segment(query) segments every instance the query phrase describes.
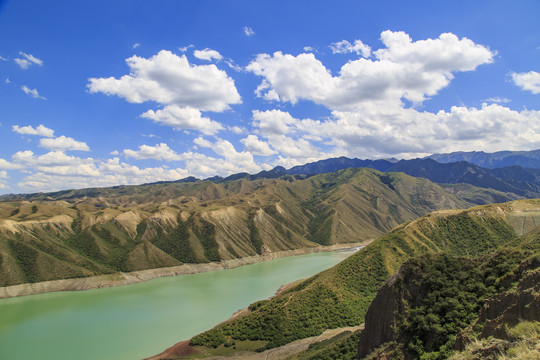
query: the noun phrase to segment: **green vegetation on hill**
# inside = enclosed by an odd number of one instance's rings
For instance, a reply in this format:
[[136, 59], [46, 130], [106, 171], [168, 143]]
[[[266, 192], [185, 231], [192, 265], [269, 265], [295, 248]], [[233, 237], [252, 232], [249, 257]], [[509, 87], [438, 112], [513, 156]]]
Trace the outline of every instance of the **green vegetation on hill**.
[[457, 332], [470, 325], [477, 318], [479, 309], [488, 297], [507, 289], [501, 279], [516, 269], [525, 255], [517, 251], [500, 251], [495, 256], [485, 259], [455, 258], [447, 255], [419, 257], [409, 261], [395, 286], [397, 291], [402, 295], [401, 306], [406, 311], [400, 314], [397, 343], [394, 352], [407, 354], [405, 358], [437, 359], [446, 358], [452, 354]]
[[338, 359], [343, 360], [352, 360], [357, 358], [358, 337], [361, 331], [359, 330], [355, 332], [346, 332], [327, 340], [310, 345], [307, 351], [305, 351], [290, 357], [286, 360], [334, 360]]
[[[493, 254], [479, 257], [455, 257], [445, 254], [430, 254], [414, 258], [403, 264], [399, 271], [381, 289], [368, 310], [365, 327], [359, 338], [358, 357], [372, 359], [384, 358], [395, 359], [446, 359], [454, 355], [456, 348], [469, 344], [462, 356], [469, 352], [467, 359], [494, 359], [507, 348], [514, 346], [509, 341], [519, 340], [519, 330], [510, 329], [517, 324], [527, 328], [527, 320], [539, 320], [540, 316], [536, 310], [540, 304], [534, 297], [538, 297], [540, 273], [540, 253], [522, 248], [519, 240], [508, 244]], [[479, 346], [489, 336], [493, 342]], [[533, 347], [540, 345], [537, 337]], [[536, 244], [540, 243], [540, 237], [536, 236]], [[498, 307], [488, 311], [491, 306]], [[471, 351], [470, 346], [477, 348]], [[490, 320], [491, 315], [496, 321]]]
[[192, 263], [196, 262], [196, 256], [189, 242], [189, 234], [188, 223], [180, 221], [178, 225], [170, 231], [168, 235], [164, 236], [156, 236], [153, 244], [157, 247], [181, 262], [186, 263]]
[[250, 307], [251, 313], [247, 315], [219, 325], [212, 329], [193, 338], [190, 345], [216, 347], [230, 341], [241, 340], [262, 341], [266, 343], [265, 348], [280, 346], [301, 338], [318, 335], [325, 329], [358, 325], [362, 323], [367, 310], [381, 285], [407, 260], [419, 255], [431, 253], [446, 253], [453, 256], [463, 255], [478, 256], [491, 253], [501, 246], [510, 242], [517, 237], [508, 215], [523, 211], [524, 217], [539, 214], [540, 205], [539, 201], [524, 201], [513, 203], [480, 207], [462, 211], [444, 211], [431, 214], [412, 222], [400, 226], [336, 266], [305, 281], [293, 288], [268, 300], [255, 303]]
[[[259, 234], [258, 228], [256, 226], [254, 219], [256, 211], [250, 211], [248, 214], [248, 220], [247, 224], [249, 232], [249, 238], [251, 243], [255, 249], [257, 253], [257, 254], [261, 254], [262, 250], [263, 242]], [[270, 208], [274, 208], [275, 210], [275, 207], [268, 207]]]

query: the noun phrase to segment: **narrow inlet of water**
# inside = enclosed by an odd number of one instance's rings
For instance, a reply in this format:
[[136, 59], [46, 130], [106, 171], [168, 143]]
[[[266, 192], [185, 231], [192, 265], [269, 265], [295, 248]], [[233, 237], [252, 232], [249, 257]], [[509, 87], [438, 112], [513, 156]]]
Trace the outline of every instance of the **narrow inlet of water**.
[[81, 360], [89, 359], [134, 360], [154, 355], [179, 341], [187, 339], [214, 326], [230, 317], [235, 311], [247, 307], [250, 303], [272, 296], [281, 285], [311, 276], [336, 264], [353, 252], [337, 251], [288, 257], [241, 267], [204, 273], [157, 279], [142, 283], [125, 286], [73, 292], [57, 292], [0, 300], [0, 359]]

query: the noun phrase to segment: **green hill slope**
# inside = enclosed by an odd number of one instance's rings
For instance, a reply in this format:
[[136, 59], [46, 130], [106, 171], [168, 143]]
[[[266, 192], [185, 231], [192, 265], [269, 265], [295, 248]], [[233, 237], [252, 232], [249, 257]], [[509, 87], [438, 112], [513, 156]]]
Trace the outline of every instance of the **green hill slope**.
[[290, 290], [274, 297], [251, 305], [249, 314], [218, 326], [193, 338], [190, 343], [193, 347], [202, 346], [207, 350], [216, 347], [221, 351], [232, 342], [251, 342], [254, 348], [264, 349], [282, 345], [300, 338], [318, 335], [325, 329], [358, 325], [363, 322], [367, 310], [382, 284], [407, 260], [418, 255], [434, 253], [444, 253], [454, 256], [476, 256], [493, 253], [498, 248], [533, 230], [540, 221], [540, 200], [523, 200], [510, 203], [482, 206], [466, 210], [451, 210], [435, 212], [412, 222], [403, 224], [336, 266], [307, 280]]

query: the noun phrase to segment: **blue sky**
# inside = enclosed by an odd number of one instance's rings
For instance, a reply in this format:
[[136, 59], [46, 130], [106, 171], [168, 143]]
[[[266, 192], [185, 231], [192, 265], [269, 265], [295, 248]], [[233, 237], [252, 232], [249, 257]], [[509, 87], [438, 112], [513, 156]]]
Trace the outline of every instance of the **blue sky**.
[[254, 173], [280, 165], [288, 167], [330, 157], [343, 156], [363, 158], [408, 158], [453, 151], [531, 150], [540, 148], [540, 2], [536, 1], [237, 1], [55, 1], [19, 0], [0, 3], [0, 194], [141, 183], [195, 176], [203, 179], [217, 174], [223, 176], [243, 171]]

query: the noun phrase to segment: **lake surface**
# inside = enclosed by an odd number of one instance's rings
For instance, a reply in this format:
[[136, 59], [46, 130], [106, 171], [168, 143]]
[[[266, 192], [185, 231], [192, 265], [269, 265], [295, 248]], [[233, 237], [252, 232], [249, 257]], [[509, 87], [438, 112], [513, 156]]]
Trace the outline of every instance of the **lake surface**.
[[95, 359], [106, 360], [139, 359], [154, 355], [182, 340], [186, 340], [199, 333], [206, 330], [227, 319], [236, 311], [246, 307], [252, 302], [272, 296], [281, 285], [313, 275], [336, 264], [353, 252], [338, 251], [289, 257], [236, 268], [197, 274], [157, 279], [142, 283], [125, 286], [73, 292], [57, 292], [0, 300], [0, 359], [16, 360], [21, 359], [59, 360], [66, 359]]

